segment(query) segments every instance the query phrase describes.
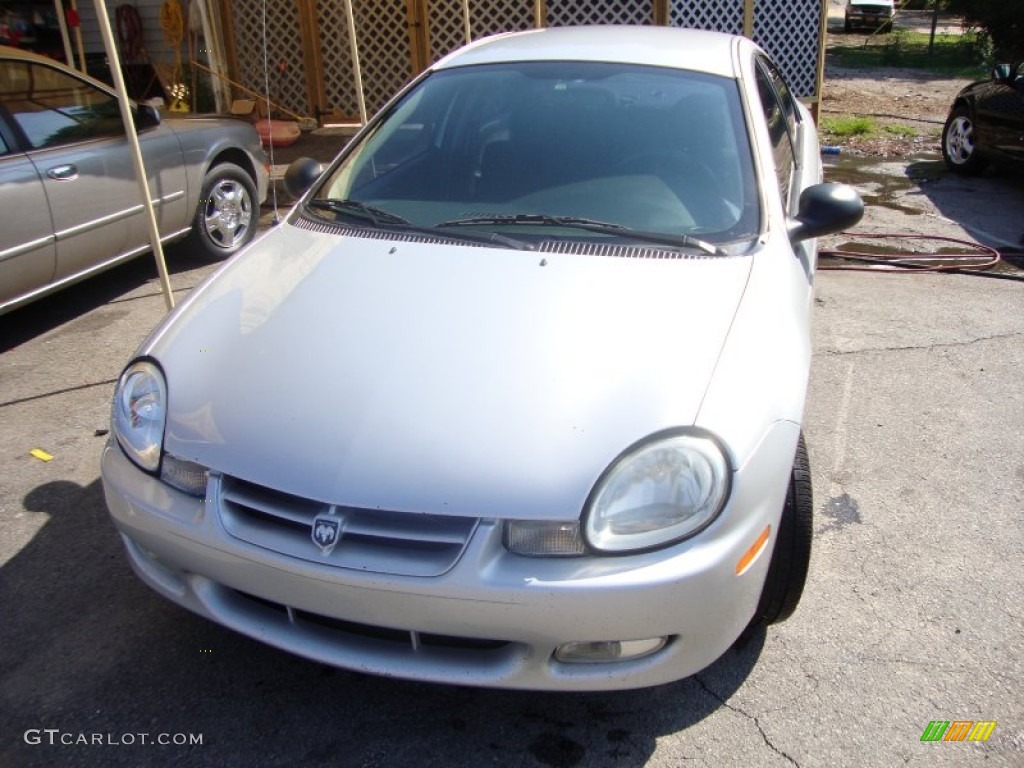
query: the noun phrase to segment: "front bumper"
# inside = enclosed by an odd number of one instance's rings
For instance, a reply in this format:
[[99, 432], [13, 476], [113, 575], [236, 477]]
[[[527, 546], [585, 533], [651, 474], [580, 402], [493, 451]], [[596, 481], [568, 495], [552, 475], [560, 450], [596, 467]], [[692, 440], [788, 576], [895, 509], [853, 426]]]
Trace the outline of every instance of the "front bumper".
[[[338, 568], [289, 557], [233, 538], [223, 527], [216, 504], [184, 495], [136, 468], [113, 442], [104, 451], [101, 470], [108, 507], [137, 574], [156, 591], [201, 615], [263, 642], [320, 662], [352, 670], [418, 680], [480, 686], [548, 690], [608, 690], [657, 685], [694, 674], [721, 657], [750, 621], [759, 599], [773, 547], [799, 429], [795, 424], [780, 421], [765, 437], [751, 459], [733, 475], [733, 497], [714, 523], [692, 539], [659, 551], [623, 557], [527, 558], [509, 554], [502, 545], [502, 521], [482, 519], [462, 556], [448, 572], [429, 578], [397, 576]], [[642, 658], [610, 662], [566, 663], [555, 660], [554, 651], [562, 643], [656, 638], [669, 638], [663, 649]], [[737, 562], [770, 524], [773, 536], [751, 565], [737, 576]]]

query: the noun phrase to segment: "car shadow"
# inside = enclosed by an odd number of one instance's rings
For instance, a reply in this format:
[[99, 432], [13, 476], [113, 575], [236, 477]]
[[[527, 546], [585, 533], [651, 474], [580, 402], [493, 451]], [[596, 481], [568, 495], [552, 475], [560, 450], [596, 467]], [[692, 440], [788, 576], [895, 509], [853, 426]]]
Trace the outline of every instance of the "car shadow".
[[1016, 213], [1024, 209], [1024, 174], [1012, 166], [989, 166], [978, 176], [961, 176], [948, 170], [940, 158], [913, 161], [907, 165], [905, 173], [942, 215], [960, 226], [979, 242], [1002, 251], [1010, 251], [1010, 261], [1017, 259], [1012, 255], [1024, 247], [1024, 220]]
[[[7, 351], [104, 305], [124, 301], [133, 301], [161, 294], [157, 270], [153, 257], [147, 254], [93, 276], [0, 316], [0, 352]], [[190, 272], [207, 266], [189, 257], [182, 243], [164, 246], [168, 272], [172, 276]], [[138, 293], [139, 289], [153, 281], [152, 290]], [[180, 290], [176, 287], [175, 292], [180, 296]]]
[[[84, 761], [106, 766], [185, 765], [420, 765], [643, 766], [653, 754], [659, 737], [692, 727], [726, 704], [750, 673], [765, 643], [763, 630], [697, 676], [653, 689], [606, 693], [564, 694], [487, 690], [406, 682], [337, 670], [274, 650], [187, 612], [151, 592], [133, 575], [106, 510], [99, 479], [86, 486], [58, 480], [35, 488], [24, 499], [24, 513], [42, 523], [34, 537], [0, 569], [0, 604], [5, 608], [0, 633], [0, 715], [9, 736], [0, 746], [0, 764], [25, 766]], [[101, 734], [104, 746], [48, 745], [45, 729], [59, 729], [58, 739]], [[142, 745], [143, 732], [152, 740], [163, 734], [201, 735], [201, 745]]]

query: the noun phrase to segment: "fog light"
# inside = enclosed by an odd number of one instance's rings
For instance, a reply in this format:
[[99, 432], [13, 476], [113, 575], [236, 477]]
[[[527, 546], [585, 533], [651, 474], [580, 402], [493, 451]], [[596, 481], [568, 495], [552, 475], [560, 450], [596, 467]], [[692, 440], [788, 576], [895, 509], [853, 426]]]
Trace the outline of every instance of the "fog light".
[[586, 552], [581, 535], [579, 521], [562, 522], [558, 521], [530, 521], [510, 520], [505, 523], [505, 544], [507, 549], [514, 554], [539, 557], [580, 556]]
[[170, 454], [165, 454], [161, 466], [161, 480], [175, 488], [191, 495], [201, 498], [205, 497], [209, 472], [207, 468], [199, 464], [176, 457]]
[[571, 642], [560, 645], [555, 652], [556, 660], [563, 662], [606, 662], [640, 658], [654, 653], [662, 649], [668, 641], [667, 636], [648, 639], [638, 640], [616, 641]]

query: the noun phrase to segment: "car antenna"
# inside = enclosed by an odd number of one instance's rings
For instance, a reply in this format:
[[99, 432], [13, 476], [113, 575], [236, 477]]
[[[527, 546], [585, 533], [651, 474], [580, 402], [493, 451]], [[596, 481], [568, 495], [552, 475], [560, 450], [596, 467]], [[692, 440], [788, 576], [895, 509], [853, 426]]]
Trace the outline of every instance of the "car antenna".
[[[272, 176], [274, 165], [274, 149], [273, 126], [271, 118], [271, 113], [269, 91], [269, 71], [267, 47], [267, 2], [263, 0], [262, 5], [262, 37], [264, 80], [264, 101], [266, 106], [267, 134], [268, 138], [270, 166]], [[274, 213], [272, 223], [276, 227], [280, 222], [276, 186], [271, 178], [270, 184]]]

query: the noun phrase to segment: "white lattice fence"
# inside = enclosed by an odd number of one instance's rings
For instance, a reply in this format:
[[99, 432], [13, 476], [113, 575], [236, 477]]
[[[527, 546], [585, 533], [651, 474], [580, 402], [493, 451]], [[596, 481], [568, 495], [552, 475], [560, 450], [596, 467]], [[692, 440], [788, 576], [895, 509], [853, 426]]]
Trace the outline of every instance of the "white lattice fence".
[[433, 0], [429, 5], [429, 16], [428, 20], [430, 49], [429, 55], [432, 62], [437, 61], [445, 55], [465, 44], [465, 22], [462, 0]]
[[670, 9], [670, 24], [674, 26], [718, 31], [733, 34], [743, 34], [745, 0], [671, 0]]
[[819, 54], [821, 18], [821, 4], [816, 2], [794, 2], [790, 0], [758, 0], [755, 9], [753, 40], [772, 56], [796, 96], [801, 97], [817, 97], [817, 69]]
[[[302, 41], [298, 7], [309, 8], [319, 37], [322, 85], [326, 103], [336, 114], [358, 114], [357, 86], [352, 65], [348, 22], [340, 0], [270, 0], [266, 3], [267, 23], [266, 46], [270, 69], [270, 98], [300, 114], [311, 114], [305, 72]], [[435, 61], [465, 43], [464, 0], [418, 0], [425, 11], [427, 50], [412, 50], [409, 0], [352, 0], [363, 85], [368, 112], [374, 113], [413, 76], [413, 61]], [[818, 94], [817, 72], [821, 26], [821, 0], [668, 0], [669, 25], [743, 34], [748, 4], [753, 12], [753, 38], [775, 58], [797, 96], [815, 98]], [[545, 22], [551, 26], [583, 24], [653, 24], [657, 0], [546, 0]], [[238, 75], [247, 86], [263, 91], [263, 0], [230, 0]], [[468, 0], [471, 37], [475, 39], [502, 32], [535, 28], [535, 0]]]
[[365, 93], [365, 99], [368, 112], [372, 114], [385, 104], [412, 76], [412, 53], [410, 45], [408, 12], [406, 0], [353, 0], [361, 70]]
[[470, 19], [473, 39], [501, 32], [527, 30], [535, 27], [534, 4], [532, 0], [470, 0]]
[[329, 107], [331, 111], [345, 115], [358, 115], [359, 111], [355, 77], [351, 54], [351, 39], [348, 21], [343, 4], [337, 0], [316, 0], [317, 21], [322, 53], [321, 60], [323, 86], [326, 103], [319, 107]]
[[631, 24], [636, 25], [653, 23], [653, 6], [651, 0], [605, 0], [601, 1], [571, 0], [547, 0], [547, 25], [552, 26], [585, 25], [594, 24]]
[[[266, 56], [269, 69], [269, 99], [299, 114], [309, 114], [307, 88], [298, 10], [294, 2], [266, 4], [261, 0], [231, 0], [231, 6], [235, 47], [240, 79], [247, 87], [262, 93], [265, 85], [264, 66], [264, 40], [266, 45]], [[264, 8], [266, 13], [266, 34], [264, 38], [263, 29]]]

